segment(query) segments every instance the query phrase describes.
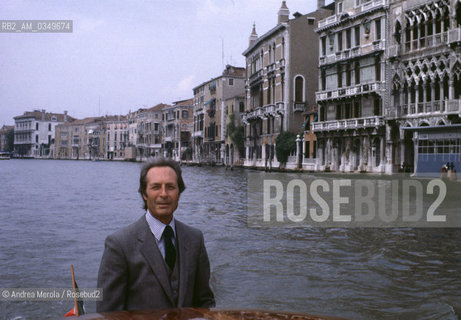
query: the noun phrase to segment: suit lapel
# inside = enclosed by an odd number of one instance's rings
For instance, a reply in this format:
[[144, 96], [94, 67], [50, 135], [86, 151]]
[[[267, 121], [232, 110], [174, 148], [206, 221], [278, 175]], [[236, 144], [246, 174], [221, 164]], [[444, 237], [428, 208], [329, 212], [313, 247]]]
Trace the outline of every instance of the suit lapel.
[[187, 278], [189, 267], [190, 260], [188, 247], [189, 241], [188, 236], [186, 232], [183, 224], [177, 220], [175, 220], [176, 232], [179, 248], [179, 262], [180, 264], [179, 269], [180, 273], [179, 277], [180, 281], [179, 290], [178, 303], [178, 307], [182, 307], [186, 293], [187, 283]]
[[146, 220], [144, 216], [140, 220], [140, 231], [138, 234], [138, 240], [140, 243], [140, 251], [150, 266], [152, 271], [160, 284], [164, 290], [172, 305], [175, 305], [174, 301], [171, 287], [169, 283], [168, 276], [167, 272], [163, 263], [163, 257], [156, 243], [154, 236], [150, 230]]

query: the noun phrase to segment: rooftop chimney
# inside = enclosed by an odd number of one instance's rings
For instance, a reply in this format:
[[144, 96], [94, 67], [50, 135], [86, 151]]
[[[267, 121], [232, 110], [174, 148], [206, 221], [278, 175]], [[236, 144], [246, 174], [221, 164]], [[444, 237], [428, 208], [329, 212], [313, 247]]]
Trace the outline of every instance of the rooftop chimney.
[[257, 32], [256, 34], [255, 24], [253, 24], [253, 27], [252, 32], [249, 38], [249, 47], [250, 47], [257, 41], [258, 37]]
[[282, 1], [282, 4], [279, 10], [278, 15], [278, 24], [288, 22], [289, 18], [289, 10], [286, 5], [286, 1]]

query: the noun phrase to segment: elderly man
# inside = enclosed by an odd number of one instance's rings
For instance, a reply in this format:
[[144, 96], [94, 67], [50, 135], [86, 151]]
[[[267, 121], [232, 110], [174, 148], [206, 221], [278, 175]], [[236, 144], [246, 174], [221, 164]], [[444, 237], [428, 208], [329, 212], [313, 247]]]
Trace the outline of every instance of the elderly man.
[[213, 294], [209, 286], [210, 270], [208, 256], [205, 248], [203, 234], [199, 230], [186, 225], [175, 219], [173, 214], [177, 207], [180, 196], [185, 187], [179, 165], [174, 161], [162, 158], [158, 158], [145, 164], [141, 170], [139, 191], [144, 201], [145, 214], [136, 222], [107, 237], [98, 276], [98, 287], [103, 288], [103, 301], [97, 302], [97, 312], [120, 310], [150, 309], [188, 307], [213, 307], [215, 303]]

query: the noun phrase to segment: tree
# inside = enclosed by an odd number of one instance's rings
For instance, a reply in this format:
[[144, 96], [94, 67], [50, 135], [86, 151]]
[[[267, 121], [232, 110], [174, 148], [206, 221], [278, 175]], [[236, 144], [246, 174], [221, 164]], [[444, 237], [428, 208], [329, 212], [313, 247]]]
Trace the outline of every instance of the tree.
[[241, 125], [236, 126], [235, 123], [235, 115], [236, 114], [232, 113], [228, 116], [230, 120], [227, 126], [227, 131], [230, 138], [238, 150], [239, 152], [240, 157], [242, 157], [244, 153], [244, 127], [245, 126]]
[[14, 150], [14, 129], [9, 129], [11, 130], [8, 130], [6, 137], [7, 135], [7, 138], [6, 151], [11, 152]]
[[282, 131], [277, 137], [275, 141], [276, 145], [276, 155], [277, 159], [280, 163], [281, 164], [285, 164], [287, 161], [289, 156], [292, 152], [296, 151], [296, 136], [295, 134], [288, 131]]

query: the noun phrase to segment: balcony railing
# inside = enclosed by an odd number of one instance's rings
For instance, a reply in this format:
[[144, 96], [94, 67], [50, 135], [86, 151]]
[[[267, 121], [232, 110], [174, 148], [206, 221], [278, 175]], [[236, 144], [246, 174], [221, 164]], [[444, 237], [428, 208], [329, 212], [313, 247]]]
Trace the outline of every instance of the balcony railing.
[[372, 52], [384, 50], [384, 40], [377, 40], [373, 42], [373, 46], [371, 50], [365, 47], [361, 46], [354, 47], [339, 51], [334, 54], [326, 56], [319, 56], [319, 64], [322, 65], [326, 64], [330, 64], [345, 60], [354, 58], [365, 54], [369, 54]]
[[318, 24], [318, 28], [322, 28], [330, 24], [331, 24], [335, 23], [338, 19], [336, 15], [332, 15], [334, 16], [327, 17], [326, 19], [320, 20]]
[[270, 63], [272, 64], [267, 65], [267, 73], [270, 73], [275, 71], [275, 67], [277, 65], [274, 63]]
[[256, 108], [255, 110], [242, 114], [242, 122], [246, 124], [247, 124], [251, 121], [259, 118], [260, 119], [270, 116], [274, 116], [274, 118], [277, 114], [281, 114], [280, 115], [284, 113], [284, 103], [282, 102], [278, 102], [278, 103]]
[[263, 74], [263, 70], [261, 70], [263, 69], [259, 70], [251, 75], [249, 79], [249, 85], [251, 85], [257, 81], [261, 79], [262, 79]]
[[[352, 14], [354, 15], [377, 8], [378, 7], [386, 5], [388, 0], [373, 0], [375, 1], [370, 1], [366, 2], [356, 9], [356, 11]], [[339, 21], [339, 15], [335, 15], [328, 17], [325, 19], [319, 21], [318, 26], [319, 29], [326, 27], [331, 24], [333, 24]]]
[[409, 41], [405, 42], [405, 52], [410, 52], [414, 50], [424, 49], [436, 45], [451, 43], [449, 40], [449, 35], [452, 30], [453, 32], [452, 36], [453, 42], [456, 42], [457, 34], [456, 28], [447, 32], [439, 33], [414, 40], [411, 42]]
[[293, 104], [293, 108], [294, 112], [304, 112], [306, 107], [306, 103], [304, 102], [294, 102]]
[[405, 104], [400, 107], [397, 107], [399, 116], [420, 115], [425, 115], [433, 113], [454, 114], [461, 114], [461, 99], [452, 99], [454, 100], [438, 101], [434, 101], [422, 103], [417, 103]]
[[33, 132], [36, 130], [32, 128], [14, 128], [14, 131], [17, 133], [22, 132], [20, 133]]
[[362, 12], [373, 9], [379, 6], [385, 5], [386, 4], [386, 0], [376, 0], [374, 1], [370, 1], [363, 4], [360, 9], [360, 12]]
[[448, 44], [451, 45], [451, 44], [461, 42], [461, 27], [457, 27], [459, 28], [449, 30], [448, 33]]
[[280, 68], [284, 68], [285, 66], [285, 59], [283, 58], [279, 60], [279, 66]]
[[201, 131], [196, 131], [192, 133], [192, 137], [203, 137], [203, 132]]
[[446, 112], [452, 114], [461, 114], [461, 99], [457, 99], [453, 100], [449, 100], [445, 101], [446, 105]]
[[394, 58], [400, 55], [400, 45], [393, 45], [388, 48], [388, 54], [389, 58]]
[[359, 94], [366, 94], [372, 92], [378, 91], [383, 89], [383, 84], [379, 82], [373, 82], [375, 83], [361, 84], [350, 87], [340, 88], [333, 90], [316, 92], [316, 97], [317, 101], [331, 100], [334, 99], [347, 97]]
[[384, 117], [378, 116], [361, 118], [351, 119], [347, 119], [335, 120], [319, 122], [313, 122], [312, 127], [313, 132], [328, 131], [347, 130], [365, 128], [377, 127], [385, 125]]
[[16, 145], [17, 144], [33, 144], [34, 142], [30, 139], [26, 139], [22, 140], [14, 140], [14, 144]]

